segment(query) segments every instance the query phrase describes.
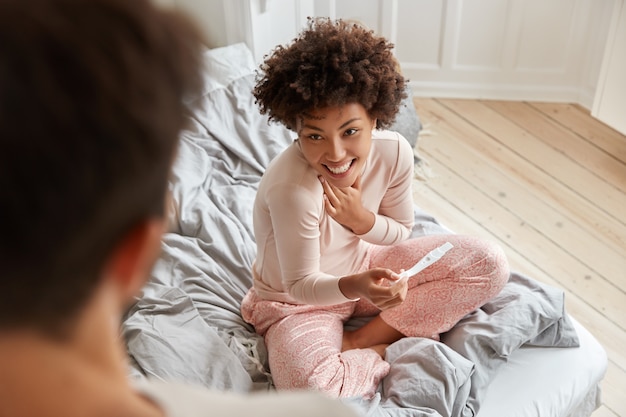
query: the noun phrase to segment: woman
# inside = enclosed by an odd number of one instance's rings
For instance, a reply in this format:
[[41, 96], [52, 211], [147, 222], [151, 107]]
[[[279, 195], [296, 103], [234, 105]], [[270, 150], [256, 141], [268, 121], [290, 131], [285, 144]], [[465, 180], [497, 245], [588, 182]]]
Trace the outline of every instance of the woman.
[[[297, 133], [297, 140], [271, 162], [259, 186], [253, 213], [255, 235], [258, 251], [253, 268], [254, 286], [243, 300], [242, 315], [266, 339], [270, 368], [277, 389], [315, 389], [339, 397], [372, 396], [390, 367], [384, 360], [385, 347], [404, 336], [437, 338], [470, 312], [500, 292], [509, 276], [508, 263], [499, 246], [470, 236], [442, 235], [409, 239], [413, 223], [412, 181], [413, 177], [413, 152], [407, 141], [398, 133], [382, 130], [392, 123], [405, 92], [405, 80], [397, 71], [391, 51], [393, 45], [360, 26], [326, 19], [316, 19], [287, 47], [280, 46], [264, 62], [254, 93], [262, 113]], [[454, 246], [440, 261], [395, 287], [390, 284], [399, 279], [399, 273], [445, 242]], [[352, 332], [343, 331], [344, 322], [355, 316], [371, 317], [369, 323]]]

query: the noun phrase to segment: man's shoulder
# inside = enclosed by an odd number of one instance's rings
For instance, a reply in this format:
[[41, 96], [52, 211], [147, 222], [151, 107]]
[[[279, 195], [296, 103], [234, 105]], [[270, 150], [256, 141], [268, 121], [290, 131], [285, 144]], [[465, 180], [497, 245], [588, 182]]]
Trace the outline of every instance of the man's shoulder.
[[340, 417], [354, 417], [358, 416], [355, 409], [339, 401], [318, 394], [302, 392], [296, 393], [259, 393], [243, 394], [211, 390], [203, 387], [174, 383], [169, 383], [145, 380], [135, 384], [138, 392], [150, 399], [164, 411], [166, 417], [202, 417], [209, 416], [250, 417], [291, 417], [295, 415], [306, 417], [325, 417], [330, 415]]

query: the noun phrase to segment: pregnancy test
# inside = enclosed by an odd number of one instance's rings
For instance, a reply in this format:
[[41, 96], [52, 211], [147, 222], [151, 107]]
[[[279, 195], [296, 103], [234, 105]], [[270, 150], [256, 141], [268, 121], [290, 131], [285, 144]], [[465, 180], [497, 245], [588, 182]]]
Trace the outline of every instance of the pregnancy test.
[[431, 251], [425, 256], [417, 262], [414, 266], [407, 270], [399, 274], [400, 278], [393, 283], [391, 287], [395, 287], [401, 285], [401, 283], [420, 272], [427, 267], [431, 265], [440, 259], [444, 254], [450, 250], [453, 246], [450, 242], [446, 242], [446, 243], [438, 247]]

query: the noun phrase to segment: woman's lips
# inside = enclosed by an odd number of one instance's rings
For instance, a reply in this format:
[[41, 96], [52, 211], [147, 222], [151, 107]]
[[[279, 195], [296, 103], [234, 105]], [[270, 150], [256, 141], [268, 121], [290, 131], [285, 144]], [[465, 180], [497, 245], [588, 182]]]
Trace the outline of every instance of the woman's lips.
[[340, 176], [346, 174], [349, 170], [354, 160], [350, 160], [342, 165], [336, 166], [334, 166], [324, 165], [330, 173], [336, 176]]

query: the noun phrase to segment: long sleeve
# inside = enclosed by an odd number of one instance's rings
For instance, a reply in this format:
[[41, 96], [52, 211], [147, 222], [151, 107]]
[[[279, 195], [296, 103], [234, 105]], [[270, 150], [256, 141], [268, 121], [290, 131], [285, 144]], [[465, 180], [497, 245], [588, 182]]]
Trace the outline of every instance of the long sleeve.
[[[267, 169], [259, 186], [253, 212], [253, 222], [257, 247], [257, 257], [254, 264], [253, 271], [255, 289], [261, 297], [278, 301], [299, 304], [330, 305], [349, 301], [339, 289], [339, 279], [357, 268], [363, 258], [365, 250], [359, 240], [327, 216], [323, 208], [323, 190], [316, 173], [308, 164], [302, 155], [298, 145], [294, 144], [275, 159]], [[346, 252], [353, 253], [352, 257], [340, 256]]]
[[[407, 239], [410, 235], [414, 220], [413, 212], [414, 208], [412, 197], [412, 184], [414, 168], [413, 152], [408, 142], [396, 133], [401, 138], [397, 142], [397, 152], [392, 160], [397, 162], [388, 169], [388, 175], [383, 177], [384, 182], [377, 185], [385, 190], [378, 208], [373, 210], [376, 216], [374, 225], [371, 230], [359, 237], [367, 242], [380, 245], [391, 245]], [[381, 167], [375, 166], [370, 169], [379, 171], [381, 177], [385, 171]]]
[[300, 302], [317, 305], [330, 305], [349, 301], [340, 290], [338, 285], [339, 277], [320, 271], [321, 256], [320, 235], [321, 190], [317, 193], [319, 197], [315, 199], [310, 191], [302, 186], [290, 184], [280, 184], [270, 190], [267, 196], [268, 207], [272, 215], [272, 225], [275, 237], [276, 250], [281, 268], [282, 282], [289, 295]]

